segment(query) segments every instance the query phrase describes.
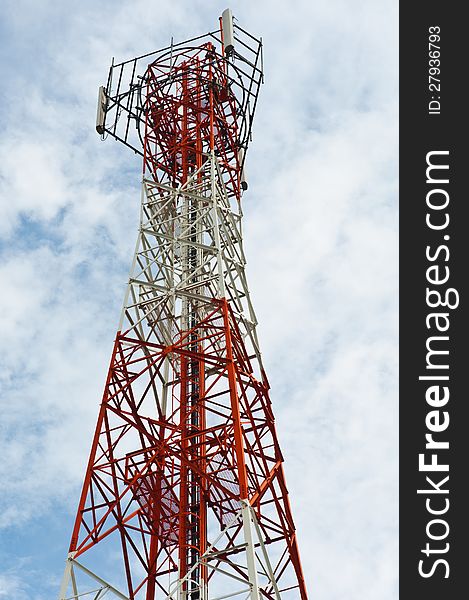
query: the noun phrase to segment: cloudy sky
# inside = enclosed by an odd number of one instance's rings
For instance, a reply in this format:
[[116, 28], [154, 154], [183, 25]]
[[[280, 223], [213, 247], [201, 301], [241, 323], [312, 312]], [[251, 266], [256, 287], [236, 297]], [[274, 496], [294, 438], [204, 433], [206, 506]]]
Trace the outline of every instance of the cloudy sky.
[[[312, 600], [389, 600], [397, 598], [397, 9], [394, 0], [300, 0], [296, 2], [233, 0], [230, 6], [241, 25], [264, 39], [266, 82], [261, 94], [248, 161], [250, 188], [244, 199], [245, 245], [252, 296], [260, 323], [260, 340], [270, 381], [304, 568]], [[214, 28], [226, 1], [189, 0], [3, 0], [0, 6], [0, 284], [0, 413], [0, 599], [47, 600], [56, 597], [136, 236], [139, 199], [139, 160], [112, 139], [102, 143], [94, 130], [97, 89], [105, 80], [111, 58], [127, 59], [162, 47]]]

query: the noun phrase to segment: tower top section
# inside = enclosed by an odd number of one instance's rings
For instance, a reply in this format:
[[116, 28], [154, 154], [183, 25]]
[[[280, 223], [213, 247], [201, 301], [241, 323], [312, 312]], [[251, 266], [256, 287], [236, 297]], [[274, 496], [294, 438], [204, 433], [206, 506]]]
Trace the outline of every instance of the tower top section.
[[102, 135], [109, 134], [142, 156], [146, 176], [173, 187], [182, 184], [203, 158], [213, 152], [221, 165], [229, 196], [239, 197], [240, 191], [248, 186], [243, 171], [247, 148], [251, 139], [252, 125], [260, 86], [263, 81], [262, 41], [241, 28], [233, 17], [230, 9], [226, 9], [219, 19], [219, 28], [208, 33], [177, 44], [172, 43], [166, 48], [116, 64], [111, 65], [106, 85], [100, 88], [99, 93], [96, 130]]

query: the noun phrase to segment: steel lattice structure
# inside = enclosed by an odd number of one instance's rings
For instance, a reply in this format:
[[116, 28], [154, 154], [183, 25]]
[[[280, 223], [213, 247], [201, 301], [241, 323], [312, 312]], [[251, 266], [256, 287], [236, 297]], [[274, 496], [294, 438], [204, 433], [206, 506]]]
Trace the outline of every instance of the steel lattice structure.
[[111, 67], [107, 85], [100, 88], [97, 123], [98, 133], [109, 134], [143, 156], [143, 177], [140, 225], [134, 258], [78, 509], [59, 599], [102, 598], [105, 594], [123, 599], [208, 600], [231, 598], [284, 600], [307, 599], [269, 393], [256, 333], [256, 321], [246, 280], [241, 225], [241, 194], [247, 186], [243, 168], [262, 76], [262, 43], [237, 26], [228, 8], [220, 19], [220, 28], [206, 35]]

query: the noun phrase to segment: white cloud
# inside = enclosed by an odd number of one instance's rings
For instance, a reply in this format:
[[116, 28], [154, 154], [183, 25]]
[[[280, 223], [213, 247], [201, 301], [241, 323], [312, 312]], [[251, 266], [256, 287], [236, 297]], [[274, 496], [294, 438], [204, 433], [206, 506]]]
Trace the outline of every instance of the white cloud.
[[0, 598], [5, 598], [9, 599], [14, 598], [17, 600], [19, 600], [27, 597], [24, 590], [21, 580], [19, 576], [8, 573], [3, 573], [5, 574], [0, 574]]

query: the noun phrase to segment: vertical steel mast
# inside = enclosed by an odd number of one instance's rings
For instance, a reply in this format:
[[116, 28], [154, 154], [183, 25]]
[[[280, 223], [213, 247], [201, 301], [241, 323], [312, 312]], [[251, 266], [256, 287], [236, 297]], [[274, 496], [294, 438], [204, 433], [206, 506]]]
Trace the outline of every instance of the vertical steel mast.
[[224, 598], [287, 600], [307, 598], [269, 394], [256, 333], [256, 321], [247, 286], [241, 227], [241, 195], [248, 188], [243, 168], [262, 76], [262, 43], [233, 22], [231, 11], [226, 9], [217, 30], [157, 52], [111, 66], [107, 83], [99, 92], [97, 130], [102, 135], [109, 134], [143, 157], [143, 174], [140, 223], [136, 248], [79, 504], [59, 599], [115, 597], [130, 600], [220, 600]]

